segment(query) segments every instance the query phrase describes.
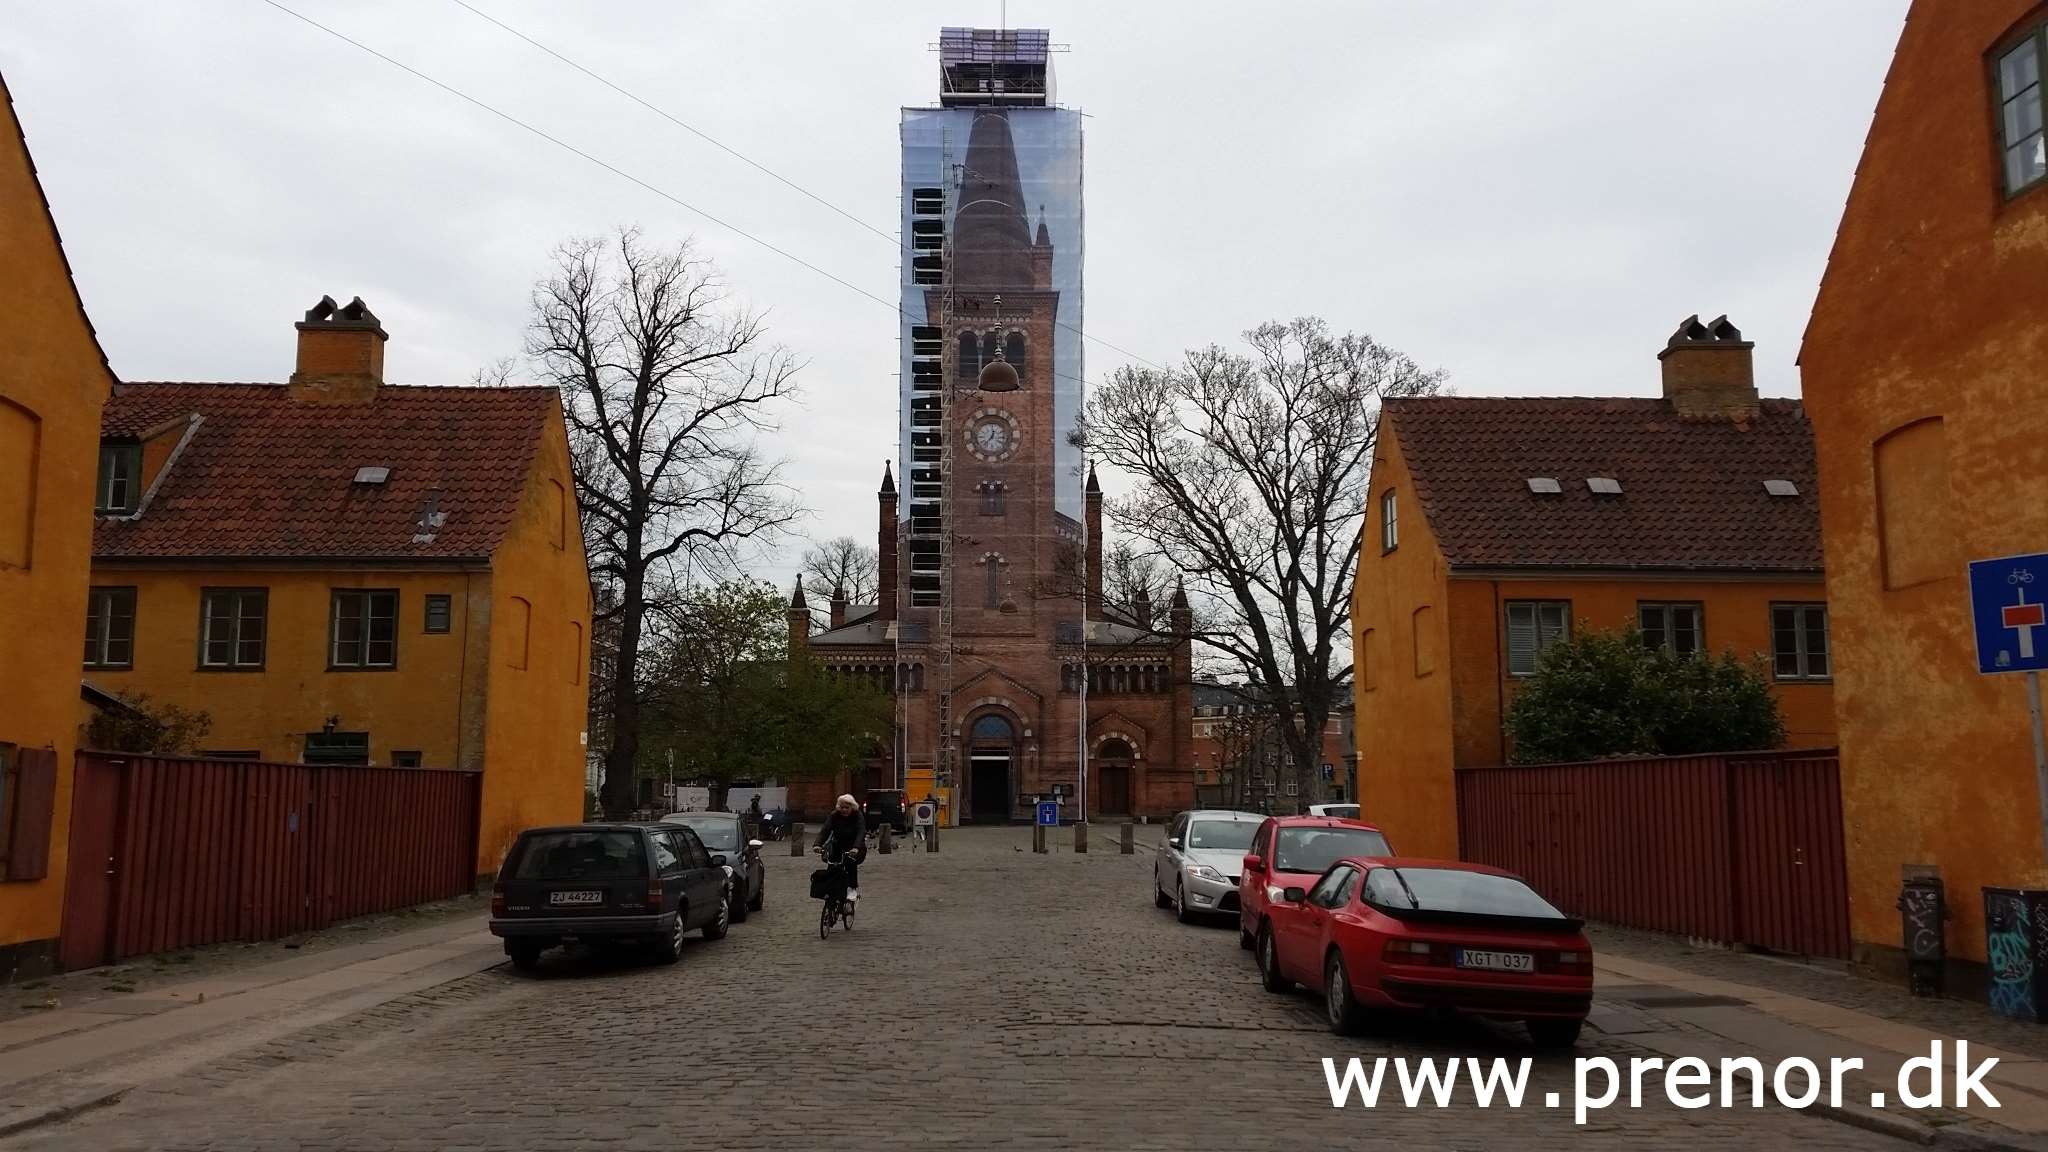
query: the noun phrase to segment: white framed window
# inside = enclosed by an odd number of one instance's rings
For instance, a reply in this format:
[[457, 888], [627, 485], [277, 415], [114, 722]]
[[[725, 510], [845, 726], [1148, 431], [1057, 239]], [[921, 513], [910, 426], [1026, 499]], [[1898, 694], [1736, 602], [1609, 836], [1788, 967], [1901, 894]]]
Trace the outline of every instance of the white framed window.
[[1539, 601], [1508, 601], [1504, 607], [1507, 642], [1507, 665], [1510, 676], [1534, 675], [1543, 650], [1570, 634], [1570, 602], [1561, 600]]
[[1795, 604], [1784, 603], [1772, 605], [1773, 667], [1775, 678], [1782, 680], [1824, 680], [1831, 678], [1831, 658], [1827, 608], [1821, 603]]
[[1654, 649], [1663, 649], [1682, 656], [1691, 655], [1703, 650], [1703, 606], [1696, 602], [1656, 603], [1643, 602], [1638, 604], [1639, 628], [1644, 646]]
[[1997, 55], [1994, 66], [2005, 194], [2010, 198], [2048, 178], [2048, 137], [2044, 137], [2042, 72], [2044, 41], [2048, 28], [2036, 27], [2017, 43]]
[[1398, 547], [1398, 506], [1396, 490], [1390, 489], [1383, 494], [1380, 503], [1382, 523], [1381, 528], [1382, 546], [1383, 552], [1390, 552]]
[[261, 669], [265, 664], [267, 611], [267, 590], [259, 588], [210, 588], [202, 590], [199, 665], [202, 669]]

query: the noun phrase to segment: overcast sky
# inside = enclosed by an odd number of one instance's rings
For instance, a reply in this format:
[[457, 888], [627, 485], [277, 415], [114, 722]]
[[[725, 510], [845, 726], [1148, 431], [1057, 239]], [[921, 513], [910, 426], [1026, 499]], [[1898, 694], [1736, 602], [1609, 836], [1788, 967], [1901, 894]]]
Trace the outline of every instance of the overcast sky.
[[[1755, 342], [1764, 392], [1797, 395], [1796, 350], [1907, 0], [1556, 0], [1361, 0], [1274, 4], [1017, 1], [1008, 22], [1053, 30], [1059, 98], [1086, 111], [1087, 330], [1153, 361], [1235, 335], [1259, 320], [1315, 313], [1445, 369], [1462, 394], [1657, 394], [1656, 351], [1683, 316], [1727, 313]], [[692, 237], [803, 360], [806, 398], [780, 436], [819, 535], [873, 532], [873, 492], [895, 438], [896, 319], [882, 306], [741, 237], [742, 228], [890, 301], [897, 295], [895, 247], [445, 0], [278, 0], [587, 151], [734, 227], [717, 225], [255, 0], [0, 0], [0, 59], [91, 316], [117, 374], [125, 379], [280, 380], [292, 369], [295, 319], [322, 294], [364, 297], [388, 329], [387, 379], [452, 384], [520, 348], [529, 290], [559, 240], [632, 222], [663, 242]], [[937, 28], [998, 21], [997, 3], [470, 0], [493, 15], [886, 232], [895, 230], [898, 107], [935, 99]], [[1091, 341], [1086, 373], [1096, 379], [1124, 360]], [[762, 571], [787, 584], [796, 548]]]

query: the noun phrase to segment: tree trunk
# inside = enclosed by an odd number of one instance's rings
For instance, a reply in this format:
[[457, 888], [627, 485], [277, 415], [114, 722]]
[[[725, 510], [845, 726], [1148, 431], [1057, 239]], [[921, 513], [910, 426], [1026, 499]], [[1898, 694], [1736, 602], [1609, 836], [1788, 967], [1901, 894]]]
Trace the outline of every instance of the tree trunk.
[[619, 651], [614, 662], [611, 741], [607, 756], [600, 802], [607, 820], [628, 819], [635, 806], [635, 791], [640, 723], [640, 703], [637, 690], [637, 668], [645, 607], [643, 578], [630, 574], [626, 581], [620, 615]]

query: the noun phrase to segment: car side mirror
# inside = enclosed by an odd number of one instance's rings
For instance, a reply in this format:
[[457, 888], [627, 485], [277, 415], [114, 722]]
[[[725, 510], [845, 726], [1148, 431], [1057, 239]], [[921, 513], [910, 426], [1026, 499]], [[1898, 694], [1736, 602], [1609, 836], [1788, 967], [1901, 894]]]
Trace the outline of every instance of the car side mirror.
[[1265, 864], [1263, 857], [1255, 854], [1244, 856], [1242, 863], [1242, 870], [1248, 873], [1264, 870]]
[[727, 866], [728, 862], [728, 858], [723, 854], [716, 854], [711, 857], [711, 861], [714, 866], [721, 867]]
[[751, 849], [757, 850], [763, 847], [763, 841], [756, 839], [750, 839], [747, 846]]
[[1286, 903], [1295, 904], [1304, 903], [1306, 896], [1306, 890], [1300, 887], [1287, 887], [1283, 893], [1283, 899]]
[[1169, 837], [1167, 841], [1168, 846], [1175, 849], [1181, 848], [1182, 844], [1180, 837]]

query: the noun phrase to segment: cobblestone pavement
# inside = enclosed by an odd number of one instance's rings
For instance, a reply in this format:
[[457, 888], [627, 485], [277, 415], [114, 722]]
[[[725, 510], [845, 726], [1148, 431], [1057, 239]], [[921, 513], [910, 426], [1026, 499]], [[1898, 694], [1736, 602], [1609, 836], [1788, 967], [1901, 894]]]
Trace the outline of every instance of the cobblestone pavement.
[[[1518, 1029], [1417, 1024], [1355, 1040], [1330, 1035], [1312, 998], [1267, 996], [1230, 927], [1184, 927], [1150, 904], [1147, 853], [1032, 856], [1027, 829], [949, 832], [940, 854], [874, 856], [863, 870], [864, 903], [854, 931], [817, 938], [817, 905], [803, 893], [809, 860], [771, 855], [766, 909], [717, 942], [693, 942], [679, 966], [659, 967], [556, 955], [532, 978], [500, 966], [138, 1089], [114, 1105], [0, 1144], [39, 1149], [239, 1148], [283, 1149], [963, 1147], [1557, 1149], [1641, 1148], [1905, 1148], [1872, 1132], [1777, 1109], [1677, 1111], [1651, 1086], [1640, 1110], [1609, 1110], [1576, 1127], [1568, 1110], [1478, 1110], [1462, 1090], [1452, 1109], [1330, 1109], [1319, 1060], [1324, 1056], [1531, 1055]], [[1571, 1090], [1570, 1060], [1538, 1055], [1530, 1097]], [[1590, 1030], [1579, 1054], [1626, 1057], [1640, 1050]]]

